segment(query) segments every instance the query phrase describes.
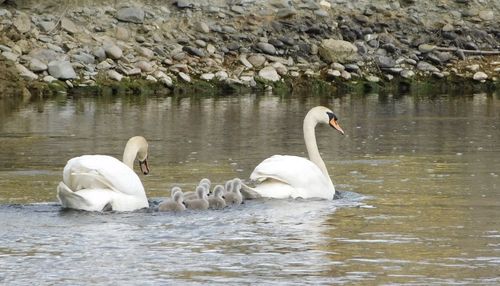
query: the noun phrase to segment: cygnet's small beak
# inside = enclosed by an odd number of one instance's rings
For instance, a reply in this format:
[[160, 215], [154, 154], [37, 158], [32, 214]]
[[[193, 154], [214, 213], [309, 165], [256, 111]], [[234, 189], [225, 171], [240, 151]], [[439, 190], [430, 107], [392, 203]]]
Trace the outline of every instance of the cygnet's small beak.
[[337, 130], [343, 135], [344, 135], [344, 131], [342, 129], [335, 118], [334, 118], [329, 121], [329, 125]]

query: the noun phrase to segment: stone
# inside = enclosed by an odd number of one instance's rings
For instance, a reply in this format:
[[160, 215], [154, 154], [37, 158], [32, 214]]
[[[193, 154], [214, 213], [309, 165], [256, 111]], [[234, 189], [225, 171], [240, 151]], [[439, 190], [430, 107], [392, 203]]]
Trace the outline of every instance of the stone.
[[2, 55], [7, 59], [14, 62], [17, 61], [18, 57], [18, 55], [12, 52], [3, 52]]
[[200, 57], [205, 57], [205, 52], [201, 49], [189, 46], [185, 46], [184, 48], [183, 46], [183, 51], [185, 51], [192, 55]]
[[55, 27], [55, 22], [51, 21], [41, 21], [38, 25], [41, 31], [46, 33], [54, 29]]
[[483, 10], [479, 12], [479, 18], [480, 18], [485, 21], [491, 21], [495, 19], [495, 16], [493, 11], [491, 10]]
[[297, 14], [297, 10], [296, 10], [292, 7], [288, 7], [279, 9], [278, 10], [276, 14], [276, 17], [281, 18], [286, 18], [291, 17]]
[[338, 63], [332, 63], [331, 66], [332, 69], [336, 70], [341, 71], [345, 70], [345, 68], [342, 64]]
[[341, 73], [341, 77], [346, 80], [352, 79], [350, 78], [352, 77], [350, 73], [345, 70], [342, 70]]
[[395, 66], [396, 64], [395, 60], [390, 57], [384, 56], [380, 56], [376, 57], [376, 63], [379, 68], [383, 69], [387, 68], [391, 68]]
[[79, 32], [79, 28], [74, 22], [69, 19], [65, 17], [64, 16], [61, 20], [61, 28], [71, 34], [75, 34]]
[[20, 64], [16, 63], [15, 65], [21, 77], [27, 80], [34, 80], [38, 79], [38, 75], [27, 69], [27, 68]]
[[107, 74], [108, 78], [109, 78], [116, 81], [121, 81], [123, 79], [123, 75], [122, 75], [116, 71], [112, 69], [110, 70], [108, 70], [106, 74]]
[[119, 40], [126, 41], [128, 41], [130, 37], [128, 29], [125, 29], [127, 28], [121, 26], [117, 26], [115, 32], [115, 38]]
[[331, 39], [323, 39], [318, 49], [319, 54], [323, 61], [328, 63], [337, 62], [342, 63], [346, 63], [354, 61], [358, 58], [357, 54], [358, 48], [349, 42], [341, 40]]
[[155, 77], [151, 75], [147, 75], [146, 78], [146, 80], [152, 82], [156, 83], [158, 81]]
[[150, 63], [146, 61], [139, 61], [134, 65], [138, 68], [141, 69], [142, 72], [152, 72], [153, 70], [153, 65]]
[[186, 82], [191, 82], [191, 79], [189, 75], [183, 72], [179, 72], [178, 74], [181, 79]]
[[41, 61], [35, 58], [32, 58], [30, 61], [29, 68], [31, 71], [36, 72], [40, 72], [44, 71], [48, 69], [48, 66], [44, 63]]
[[109, 69], [113, 67], [108, 61], [109, 60], [105, 60], [103, 61], [98, 64], [97, 64], [96, 68], [99, 70], [104, 70]]
[[201, 75], [200, 78], [200, 79], [208, 81], [211, 81], [215, 76], [215, 74], [211, 73], [205, 73]]
[[407, 79], [411, 78], [416, 74], [411, 70], [404, 70], [400, 72], [400, 76]]
[[258, 74], [262, 79], [273, 82], [279, 81], [281, 78], [274, 67], [270, 66], [267, 66], [260, 70]]
[[17, 30], [21, 33], [25, 33], [31, 30], [31, 19], [29, 15], [24, 13], [20, 13], [15, 18], [14, 17], [13, 24]]
[[146, 40], [144, 36], [140, 35], [136, 35], [135, 40], [136, 42], [140, 43], [144, 43]]
[[215, 77], [220, 81], [224, 81], [224, 80], [228, 79], [229, 76], [227, 72], [225, 71], [219, 71], [215, 73]]
[[141, 74], [141, 69], [137, 67], [133, 67], [135, 68], [131, 68], [124, 71], [127, 76], [132, 76]]
[[422, 44], [418, 46], [419, 51], [423, 53], [427, 53], [432, 51], [436, 49], [436, 46], [434, 45], [426, 44]]
[[43, 80], [44, 82], [49, 83], [54, 82], [52, 81], [57, 81], [57, 79], [52, 76], [48, 75], [44, 77]]
[[369, 75], [365, 77], [366, 80], [370, 82], [374, 82], [375, 83], [380, 81], [380, 78], [376, 76], [372, 75]]
[[487, 79], [488, 77], [488, 75], [486, 73], [479, 71], [477, 72], [473, 75], [473, 79], [477, 81], [483, 81]]
[[216, 50], [215, 46], [211, 44], [208, 44], [206, 48], [207, 52], [210, 54], [214, 54]]
[[323, 17], [328, 17], [329, 15], [330, 14], [326, 11], [322, 9], [317, 9], [319, 10], [315, 10], [314, 13], [316, 16]]
[[231, 11], [232, 11], [239, 14], [243, 14], [245, 13], [245, 9], [242, 6], [238, 5], [235, 5], [231, 6]]
[[445, 32], [450, 32], [454, 31], [454, 29], [453, 25], [452, 25], [448, 23], [446, 24], [442, 27], [442, 31]]
[[140, 47], [137, 49], [139, 54], [144, 57], [148, 59], [150, 59], [154, 57], [154, 53], [151, 49], [144, 47]]
[[277, 73], [282, 76], [286, 75], [288, 73], [288, 69], [287, 68], [283, 63], [279, 62], [274, 62], [272, 65], [272, 67], [276, 69]]
[[263, 52], [267, 54], [274, 55], [276, 54], [276, 48], [271, 44], [263, 42], [259, 42], [258, 44], [257, 42], [257, 48]]
[[82, 52], [78, 54], [72, 56], [73, 61], [85, 64], [94, 64], [95, 62], [95, 58], [93, 55], [86, 53]]
[[139, 24], [143, 23], [145, 14], [143, 9], [142, 9], [138, 7], [125, 7], [127, 8], [122, 8], [117, 11], [116, 18], [121, 21], [126, 22], [138, 23]]
[[418, 61], [417, 68], [418, 70], [428, 72], [439, 72], [440, 70], [438, 68], [431, 64], [424, 61], [420, 61], [419, 63]]
[[210, 32], [210, 29], [208, 25], [204, 22], [197, 22], [195, 25], [195, 29], [200, 32], [206, 34]]
[[241, 54], [243, 55], [240, 55], [239, 59], [242, 64], [246, 67], [249, 68], [253, 68], [253, 66], [248, 60], [246, 56], [247, 55]]
[[105, 46], [104, 45], [104, 49], [106, 56], [114, 60], [120, 59], [123, 55], [121, 48], [114, 44], [109, 44]]
[[338, 70], [328, 69], [327, 71], [327, 75], [334, 77], [339, 77], [341, 76], [341, 72]]
[[58, 79], [73, 79], [77, 77], [77, 76], [70, 62], [68, 61], [53, 61], [48, 64], [48, 71], [50, 75]]
[[479, 64], [475, 64], [471, 65], [465, 67], [470, 71], [474, 72], [478, 71], [480, 67]]
[[207, 46], [207, 43], [205, 41], [198, 39], [195, 41], [195, 44], [199, 47], [203, 48]]
[[252, 55], [246, 59], [250, 62], [252, 66], [257, 67], [257, 68], [263, 66], [266, 61], [266, 59], [263, 55], [258, 54]]

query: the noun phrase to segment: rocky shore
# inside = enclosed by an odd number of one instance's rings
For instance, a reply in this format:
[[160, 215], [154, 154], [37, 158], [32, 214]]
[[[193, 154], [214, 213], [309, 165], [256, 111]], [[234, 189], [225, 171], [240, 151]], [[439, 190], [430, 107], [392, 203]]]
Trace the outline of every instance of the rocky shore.
[[[453, 79], [463, 81], [498, 84], [500, 73], [500, 2], [495, 0], [385, 1], [312, 0], [230, 1], [217, 0], [131, 1], [128, 5], [126, 1], [0, 1], [0, 69], [14, 68], [22, 79], [30, 85], [38, 83], [57, 83], [67, 88], [98, 85], [109, 82], [148, 82], [174, 89], [180, 85], [211, 83], [270, 89], [283, 82], [318, 79], [334, 86], [342, 82], [361, 81], [373, 83], [401, 80]], [[2, 75], [0, 85], [5, 85], [13, 79]]]

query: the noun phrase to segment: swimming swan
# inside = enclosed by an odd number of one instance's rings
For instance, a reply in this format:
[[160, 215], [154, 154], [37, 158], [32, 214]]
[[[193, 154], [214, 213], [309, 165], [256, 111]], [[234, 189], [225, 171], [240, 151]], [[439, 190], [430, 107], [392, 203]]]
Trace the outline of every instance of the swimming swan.
[[139, 161], [140, 169], [145, 174], [149, 174], [149, 168], [147, 163], [148, 149], [148, 144], [145, 138], [140, 136], [129, 138], [123, 154], [123, 163], [113, 157], [102, 155], [85, 155], [73, 158], [68, 161], [63, 171], [63, 181], [58, 184], [57, 191], [57, 197], [63, 207], [88, 211], [101, 211], [104, 209], [111, 209], [115, 211], [131, 211], [147, 207], [149, 206], [144, 188], [138, 176], [133, 170], [133, 164], [136, 157]]
[[305, 144], [308, 152], [309, 160], [303, 157], [284, 155], [275, 155], [266, 159], [256, 166], [250, 177], [251, 181], [256, 181], [257, 185], [253, 188], [243, 185], [243, 193], [251, 192], [255, 192], [262, 197], [276, 198], [280, 199], [289, 198], [318, 198], [332, 200], [335, 194], [335, 188], [331, 180], [324, 162], [321, 157], [316, 143], [315, 130], [316, 125], [320, 123], [329, 125], [344, 135], [344, 132], [338, 123], [336, 115], [328, 108], [322, 106], [318, 106], [311, 109], [307, 114], [303, 122], [303, 129]]

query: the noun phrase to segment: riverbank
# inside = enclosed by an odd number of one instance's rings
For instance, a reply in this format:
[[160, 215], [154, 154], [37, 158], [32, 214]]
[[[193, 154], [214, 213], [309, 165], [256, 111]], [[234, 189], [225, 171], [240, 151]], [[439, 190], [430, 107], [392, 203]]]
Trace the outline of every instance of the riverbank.
[[[202, 91], [209, 89], [284, 89], [316, 86], [334, 89], [360, 85], [377, 88], [406, 86], [421, 81], [435, 81], [448, 83], [452, 85], [498, 87], [500, 71], [500, 4], [496, 1], [416, 1], [339, 1], [231, 1], [214, 0], [196, 1], [179, 0], [175, 1], [141, 1], [131, 5], [117, 4], [113, 1], [45, 1], [41, 4], [34, 1], [0, 1], [0, 50], [5, 64], [1, 68], [16, 71], [25, 86], [33, 90], [64, 90], [75, 87], [98, 86], [121, 86], [133, 88], [144, 84], [164, 88], [167, 92], [192, 88]], [[12, 77], [1, 77], [2, 85], [17, 88], [19, 84], [12, 85]]]

